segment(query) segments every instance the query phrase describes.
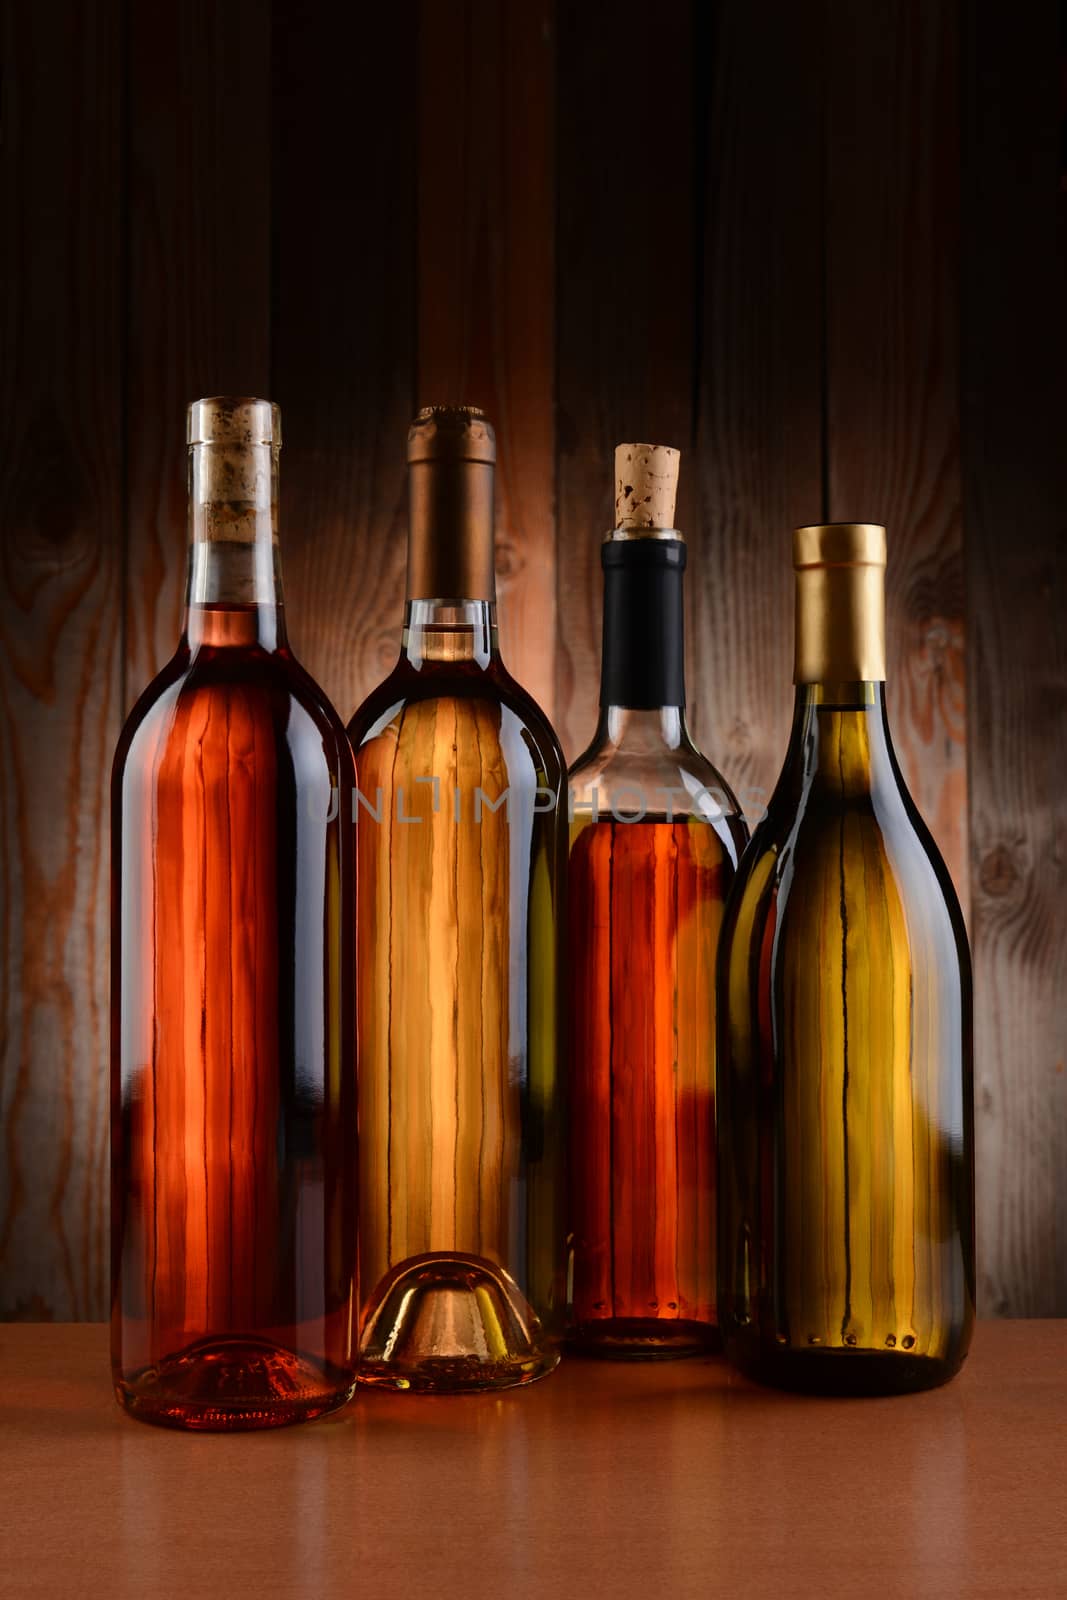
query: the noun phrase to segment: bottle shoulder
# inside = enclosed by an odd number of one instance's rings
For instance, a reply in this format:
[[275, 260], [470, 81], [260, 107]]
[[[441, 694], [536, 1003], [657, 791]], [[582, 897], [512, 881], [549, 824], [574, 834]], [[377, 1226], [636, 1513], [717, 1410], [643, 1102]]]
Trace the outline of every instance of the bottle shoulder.
[[608, 745], [596, 739], [569, 767], [568, 778], [572, 794], [586, 800], [595, 787], [608, 806], [618, 797], [634, 806], [633, 791], [638, 790], [646, 811], [661, 812], [669, 800], [673, 800], [672, 809], [682, 815], [712, 813], [741, 818], [741, 808], [727, 780], [693, 744], [632, 749], [624, 745]]
[[265, 735], [276, 745], [284, 745], [305, 764], [311, 752], [319, 752], [344, 783], [353, 776], [352, 754], [342, 722], [324, 692], [288, 651], [218, 649], [190, 652], [181, 648], [139, 696], [126, 721], [116, 749], [113, 775], [149, 759], [157, 762], [170, 745], [223, 738], [236, 759], [244, 741]]
[[688, 740], [677, 747], [629, 748], [625, 745], [607, 745], [596, 739], [571, 766], [568, 774], [569, 802], [572, 820], [579, 824], [584, 820], [650, 821], [667, 823], [697, 820], [707, 822], [715, 831], [735, 868], [748, 839], [748, 828], [732, 790], [716, 767]]
[[570, 766], [568, 774], [572, 782], [590, 781], [594, 776], [604, 776], [613, 780], [618, 775], [620, 781], [642, 771], [664, 777], [683, 773], [694, 782], [718, 789], [729, 798], [733, 810], [739, 808], [727, 781], [714, 765], [691, 743], [672, 748], [664, 744], [652, 749], [632, 749], [623, 744], [607, 745], [595, 739]]
[[542, 754], [550, 758], [553, 766], [558, 768], [560, 780], [566, 779], [566, 763], [559, 738], [549, 717], [531, 693], [501, 665], [499, 669], [499, 679], [502, 689], [502, 701], [513, 714], [523, 723], [537, 743]]
[[565, 761], [554, 729], [534, 699], [498, 663], [491, 672], [464, 664], [442, 664], [430, 671], [414, 671], [402, 662], [365, 698], [348, 723], [348, 735], [361, 768], [388, 746], [392, 762], [398, 753], [417, 762], [431, 750], [451, 765], [465, 739], [482, 747], [488, 760], [492, 744], [525, 751], [533, 768], [542, 773], [553, 787], [562, 785]]
[[938, 847], [903, 786], [881, 785], [873, 791], [843, 795], [809, 783], [796, 791], [780, 782], [745, 851], [732, 895], [727, 937], [739, 926], [750, 929], [772, 912], [779, 940], [790, 926], [800, 931], [846, 899], [853, 907], [853, 925], [862, 926], [859, 915], [865, 907], [896, 907], [913, 932], [938, 929], [938, 937], [955, 944], [964, 963], [968, 961], [966, 932], [958, 897]]

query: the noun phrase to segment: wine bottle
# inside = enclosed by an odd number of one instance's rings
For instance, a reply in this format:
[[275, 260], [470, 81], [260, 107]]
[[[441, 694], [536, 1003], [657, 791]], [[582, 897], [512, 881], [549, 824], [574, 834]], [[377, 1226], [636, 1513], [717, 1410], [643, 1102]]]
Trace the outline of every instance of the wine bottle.
[[616, 526], [601, 545], [605, 587], [600, 715], [593, 742], [570, 770], [569, 965], [573, 1299], [569, 1343], [585, 1353], [623, 1358], [684, 1355], [715, 1347], [715, 957], [724, 904], [748, 832], [726, 782], [693, 745], [687, 728], [684, 685], [683, 579], [687, 545], [673, 525], [679, 453], [667, 447], [627, 443], [616, 450]]
[[417, 415], [408, 436], [410, 520], [407, 600], [399, 662], [354, 715], [349, 728], [357, 765], [357, 1041], [362, 1165], [360, 1251], [363, 1292], [360, 1381], [416, 1392], [495, 1388], [531, 1381], [556, 1365], [565, 1299], [559, 1099], [559, 929], [565, 851], [564, 767], [557, 739], [543, 713], [503, 668], [497, 642], [493, 554], [494, 433], [475, 407], [430, 407]]
[[113, 770], [112, 1100], [113, 1368], [117, 1399], [135, 1417], [193, 1429], [263, 1428], [316, 1416], [345, 1403], [354, 1389], [355, 1095], [351, 1069], [352, 1031], [344, 985], [350, 940], [353, 764], [343, 725], [287, 645], [278, 563], [277, 516], [278, 410], [266, 401], [222, 398], [189, 407], [191, 557], [185, 624], [176, 655], [139, 698], [121, 734]]
[[933, 1387], [957, 1372], [968, 1349], [974, 1314], [971, 978], [964, 924], [947, 870], [904, 785], [890, 739], [885, 705], [885, 530], [877, 525], [841, 524], [797, 529], [794, 540], [796, 576], [796, 710], [782, 775], [745, 856], [728, 907], [720, 946], [718, 1079], [720, 1176], [719, 1312], [727, 1355], [750, 1377], [788, 1388], [831, 1393], [888, 1393]]

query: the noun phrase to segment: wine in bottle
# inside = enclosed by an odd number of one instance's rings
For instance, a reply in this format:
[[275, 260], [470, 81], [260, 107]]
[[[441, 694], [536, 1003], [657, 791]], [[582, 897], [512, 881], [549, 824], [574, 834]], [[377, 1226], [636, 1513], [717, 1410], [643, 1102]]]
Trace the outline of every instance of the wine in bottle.
[[565, 1300], [559, 1100], [559, 920], [565, 855], [564, 767], [558, 742], [546, 718], [502, 666], [497, 642], [493, 554], [494, 434], [480, 410], [433, 406], [418, 414], [408, 436], [410, 523], [407, 602], [399, 661], [354, 715], [349, 729], [357, 765], [357, 1021], [361, 1163], [360, 1257], [363, 1295], [360, 1381], [420, 1392], [493, 1388], [528, 1382], [556, 1365]]
[[277, 514], [278, 411], [266, 401], [222, 398], [189, 407], [191, 560], [184, 629], [176, 655], [139, 698], [119, 740], [113, 775], [112, 1097], [113, 1373], [119, 1404], [146, 1421], [196, 1429], [262, 1428], [313, 1417], [343, 1404], [354, 1389], [355, 1105], [345, 967], [350, 940], [353, 764], [343, 725], [287, 646], [278, 563]]
[[948, 872], [905, 787], [890, 740], [885, 703], [885, 530], [870, 524], [835, 524], [796, 531], [796, 709], [782, 776], [746, 853], [727, 910], [719, 958], [719, 1313], [727, 1355], [750, 1377], [785, 1387], [826, 1393], [888, 1393], [933, 1387], [957, 1372], [969, 1347], [974, 1311], [971, 977], [964, 925]]
[[573, 1292], [570, 1344], [588, 1354], [622, 1358], [684, 1355], [715, 1347], [715, 959], [723, 908], [748, 833], [727, 783], [693, 745], [685, 722], [683, 584], [687, 545], [673, 524], [679, 453], [667, 447], [627, 443], [616, 450], [616, 526], [601, 545], [605, 587], [600, 718], [592, 743], [571, 770], [569, 879], [570, 1163]]

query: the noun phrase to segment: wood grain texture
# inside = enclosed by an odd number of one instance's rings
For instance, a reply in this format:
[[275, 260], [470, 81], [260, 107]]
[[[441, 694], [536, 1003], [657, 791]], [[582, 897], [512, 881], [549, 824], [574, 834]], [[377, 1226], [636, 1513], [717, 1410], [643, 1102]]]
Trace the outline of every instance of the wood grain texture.
[[406, 551], [405, 438], [413, 407], [415, 107], [409, 79], [415, 65], [416, 33], [413, 7], [366, 8], [338, 0], [312, 7], [295, 0], [278, 0], [275, 6], [272, 129], [273, 202], [272, 397], [281, 405], [286, 433], [281, 472], [283, 560], [291, 639], [300, 658], [346, 719], [394, 663], [399, 648]]
[[909, 788], [939, 843], [966, 912], [968, 908], [964, 600], [959, 424], [959, 334], [958, 319], [960, 166], [959, 7], [954, 0], [894, 0], [872, 8], [826, 0], [826, 374], [830, 520], [879, 522], [887, 525], [888, 699], [894, 742]]
[[495, 426], [498, 444], [496, 546], [501, 644], [507, 666], [552, 718], [555, 693], [556, 591], [555, 497], [555, 333], [554, 2], [547, 0], [516, 6], [503, 0], [466, 0], [447, 6], [424, 0], [420, 9], [418, 92], [417, 404], [470, 403], [482, 406]]
[[217, 6], [205, 0], [174, 6], [132, 0], [129, 7], [128, 240], [128, 553], [126, 598], [126, 708], [176, 648], [184, 599], [187, 553], [185, 408], [192, 399], [217, 394], [269, 395], [270, 153], [269, 135], [270, 31], [255, 0]]
[[628, 436], [682, 447], [679, 522], [689, 535], [689, 693], [693, 730], [752, 809], [778, 775], [790, 712], [791, 526], [832, 515], [888, 522], [894, 724], [908, 778], [970, 907], [975, 961], [981, 1300], [987, 1311], [1067, 1311], [1067, 943], [1063, 923], [1067, 672], [1064, 650], [1064, 180], [1058, 168], [1057, 6], [914, 0], [662, 4], [576, 5], [470, 0], [376, 9], [288, 0], [171, 7], [72, 0], [60, 19], [27, 5], [8, 7], [4, 51], [0, 517], [5, 537], [0, 652], [0, 1022], [0, 1316], [101, 1314], [106, 1301], [106, 795], [110, 755], [123, 711], [175, 644], [185, 568], [184, 404], [198, 392], [259, 389], [283, 405], [283, 555], [293, 642], [346, 716], [396, 658], [405, 565], [404, 431], [416, 404], [462, 388], [489, 408], [500, 433], [500, 566], [505, 658], [558, 719], [572, 759], [595, 724], [600, 646], [600, 538], [612, 518], [612, 446]]
[[432, 1593], [436, 1600], [604, 1595], [616, 1600], [734, 1595], [910, 1600], [937, 1595], [982, 1600], [1053, 1600], [1064, 1593], [1067, 1529], [1062, 1490], [1067, 1422], [1067, 1321], [982, 1324], [961, 1377], [936, 1393], [855, 1402], [782, 1395], [746, 1384], [717, 1360], [629, 1364], [565, 1360], [556, 1374], [525, 1389], [455, 1399], [367, 1392], [334, 1419], [256, 1437], [174, 1436], [123, 1417], [108, 1391], [106, 1328], [0, 1329], [5, 1411], [0, 1447], [0, 1493], [9, 1512], [1, 1586], [16, 1600], [80, 1594], [126, 1600], [294, 1600], [384, 1600]]
[[610, 28], [597, 6], [564, 6], [558, 19], [558, 231], [557, 262], [558, 392], [558, 594], [559, 624], [557, 726], [569, 762], [585, 747], [595, 727], [599, 689], [602, 598], [600, 542], [614, 522], [614, 447], [625, 440], [669, 444], [683, 450], [676, 521], [692, 534], [697, 500], [695, 464], [690, 454], [694, 368], [694, 87], [689, 67], [693, 45], [693, 8], [681, 0], [663, 0], [651, 28], [647, 6], [624, 0], [612, 8]]
[[0, 1317], [68, 1318], [103, 1315], [107, 1304], [106, 1204], [108, 1155], [107, 802], [110, 755], [119, 727], [123, 399], [121, 298], [122, 204], [120, 148], [122, 68], [121, 5], [86, 2], [66, 10], [68, 38], [57, 50], [53, 17], [47, 7], [5, 7], [5, 122], [2, 145], [3, 350], [0, 359], [0, 517], [3, 525], [4, 599], [0, 629], [0, 1023]]
[[1062, 99], [1056, 82], [1057, 8], [1050, 0], [1015, 11], [1010, 29], [999, 6], [983, 1], [969, 9], [966, 33], [965, 216], [963, 263], [965, 510], [967, 568], [969, 733], [975, 989], [979, 1256], [980, 1297], [988, 1312], [1011, 1315], [1067, 1315], [1067, 802], [1067, 457], [1063, 443], [1064, 376], [1067, 371], [1067, 182], [1061, 166]]
[[700, 741], [735, 789], [752, 821], [778, 780], [792, 712], [793, 578], [791, 564], [791, 528], [822, 517], [822, 440], [821, 65], [818, 33], [800, 9], [781, 2], [760, 9], [723, 3], [714, 12], [714, 27], [702, 41], [699, 70], [711, 85], [702, 136], [706, 140], [698, 434], [701, 540], [693, 553], [691, 577], [697, 627], [694, 695]]

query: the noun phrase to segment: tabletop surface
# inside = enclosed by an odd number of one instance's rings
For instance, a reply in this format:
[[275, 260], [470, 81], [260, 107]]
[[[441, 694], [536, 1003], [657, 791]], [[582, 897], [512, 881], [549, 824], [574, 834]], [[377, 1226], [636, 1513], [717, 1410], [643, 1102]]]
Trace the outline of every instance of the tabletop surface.
[[781, 1395], [752, 1386], [711, 1359], [625, 1366], [572, 1360], [528, 1390], [450, 1399], [363, 1392], [339, 1417], [255, 1436], [186, 1435], [141, 1425], [120, 1414], [109, 1387], [106, 1328], [99, 1325], [0, 1325], [0, 1594], [183, 1600], [306, 1595], [321, 1600], [565, 1597], [819, 1597], [1067, 1596], [1067, 1320], [982, 1323], [962, 1376], [942, 1390], [909, 1398], [837, 1401]]

